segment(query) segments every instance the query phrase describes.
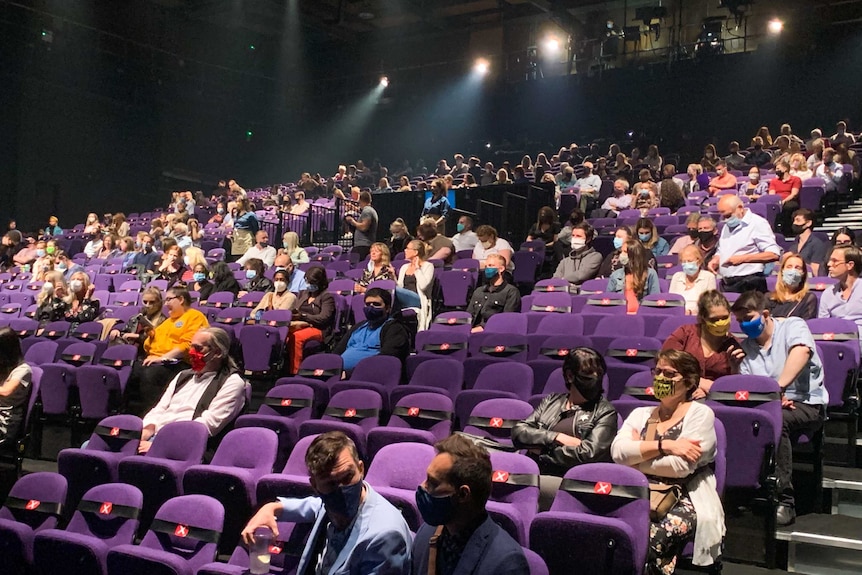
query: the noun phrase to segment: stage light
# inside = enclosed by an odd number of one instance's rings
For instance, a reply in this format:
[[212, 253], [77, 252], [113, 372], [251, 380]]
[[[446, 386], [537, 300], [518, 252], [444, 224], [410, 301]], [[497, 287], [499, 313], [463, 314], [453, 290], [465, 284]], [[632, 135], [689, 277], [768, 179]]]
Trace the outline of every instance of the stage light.
[[380, 80], [380, 85], [385, 88], [389, 86], [389, 81], [388, 77], [384, 76], [382, 76]]
[[560, 43], [558, 39], [554, 36], [550, 36], [543, 41], [543, 47], [546, 53], [550, 55], [557, 54], [560, 48]]
[[777, 18], [772, 18], [768, 23], [768, 29], [771, 34], [778, 34], [782, 32], [783, 28], [783, 22]]
[[249, 141], [252, 139], [253, 135], [253, 131], [251, 130], [247, 130], [246, 135], [246, 140]]
[[476, 73], [480, 75], [486, 75], [489, 70], [490, 64], [487, 59], [481, 58], [476, 60], [473, 68]]
[[256, 46], [254, 44], [250, 44], [249, 46], [249, 50], [251, 51], [255, 51], [256, 50]]

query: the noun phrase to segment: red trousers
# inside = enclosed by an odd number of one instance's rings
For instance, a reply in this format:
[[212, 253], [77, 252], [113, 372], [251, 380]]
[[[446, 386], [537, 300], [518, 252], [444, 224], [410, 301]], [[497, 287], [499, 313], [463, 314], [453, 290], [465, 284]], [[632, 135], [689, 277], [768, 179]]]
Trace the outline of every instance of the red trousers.
[[312, 327], [306, 327], [295, 330], [291, 328], [288, 336], [287, 347], [290, 358], [289, 372], [292, 376], [297, 373], [301, 362], [303, 358], [303, 346], [308, 341], [323, 341], [322, 333], [319, 329]]

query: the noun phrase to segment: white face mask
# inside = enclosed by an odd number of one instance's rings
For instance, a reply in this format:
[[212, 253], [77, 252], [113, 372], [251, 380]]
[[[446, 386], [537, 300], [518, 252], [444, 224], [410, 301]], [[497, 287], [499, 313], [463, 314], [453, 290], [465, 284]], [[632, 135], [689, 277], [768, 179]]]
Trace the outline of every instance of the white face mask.
[[286, 282], [282, 281], [275, 281], [274, 283], [273, 281], [274, 288], [276, 293], [280, 293], [284, 292], [287, 288], [287, 286]]
[[80, 280], [71, 280], [69, 284], [71, 290], [76, 293], [80, 291], [81, 290], [83, 286], [83, 282]]
[[571, 243], [572, 249], [575, 250], [579, 250], [583, 249], [586, 245], [586, 240], [581, 238], [572, 238]]
[[49, 293], [53, 292], [54, 288], [53, 283], [49, 282], [45, 282], [42, 286], [43, 291], [47, 293]]
[[488, 249], [490, 249], [494, 244], [490, 241], [483, 241], [482, 244], [483, 248]]

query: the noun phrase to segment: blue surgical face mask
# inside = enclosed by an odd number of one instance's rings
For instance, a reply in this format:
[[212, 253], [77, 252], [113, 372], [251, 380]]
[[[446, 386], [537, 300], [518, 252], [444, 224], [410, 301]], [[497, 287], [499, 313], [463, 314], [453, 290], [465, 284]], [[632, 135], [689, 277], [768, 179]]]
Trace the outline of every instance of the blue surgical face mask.
[[66, 271], [67, 269], [67, 268], [66, 264], [60, 263], [61, 264], [57, 264], [56, 269], [59, 271]]
[[456, 226], [457, 232], [462, 232], [465, 228], [464, 224], [458, 223]]
[[497, 268], [491, 267], [488, 267], [484, 268], [484, 274], [486, 279], [490, 280], [495, 278], [498, 274], [499, 273]]
[[220, 214], [224, 214], [224, 208], [217, 208], [217, 213]]
[[801, 282], [803, 273], [799, 270], [793, 269], [785, 269], [782, 273], [782, 279], [785, 284], [790, 287], [794, 287], [798, 286]]
[[755, 339], [761, 335], [765, 328], [765, 323], [761, 314], [756, 318], [749, 321], [744, 321], [739, 324], [741, 329], [750, 339]]
[[697, 262], [684, 262], [681, 267], [684, 273], [689, 276], [692, 276], [697, 274], [700, 268]]
[[420, 485], [417, 487], [415, 496], [417, 505], [423, 520], [426, 524], [434, 526], [444, 525], [452, 520], [455, 514], [455, 505], [451, 495], [439, 497], [433, 496]]
[[196, 272], [193, 274], [193, 278], [195, 282], [201, 282], [205, 280], [206, 278], [206, 274], [202, 272]]
[[729, 227], [730, 229], [734, 229], [740, 225], [741, 221], [736, 215], [733, 215], [726, 219], [725, 220], [725, 225]]
[[354, 484], [345, 486], [340, 486], [328, 494], [318, 494], [328, 512], [352, 519], [357, 515], [361, 501], [363, 482], [360, 481]]
[[651, 234], [647, 233], [649, 234], [638, 234], [639, 240], [642, 242], [646, 242], [650, 240], [651, 238]]
[[618, 237], [614, 237], [613, 240], [613, 244], [614, 248], [618, 250], [622, 247], [624, 243], [623, 239]]
[[307, 290], [312, 293], [314, 293], [318, 291], [319, 287], [315, 284], [308, 284], [307, 286]]
[[44, 249], [37, 249], [36, 252], [37, 257], [44, 257], [46, 252], [45, 251]]
[[247, 269], [245, 273], [247, 279], [251, 280], [255, 278], [257, 274], [256, 270], [251, 269]]

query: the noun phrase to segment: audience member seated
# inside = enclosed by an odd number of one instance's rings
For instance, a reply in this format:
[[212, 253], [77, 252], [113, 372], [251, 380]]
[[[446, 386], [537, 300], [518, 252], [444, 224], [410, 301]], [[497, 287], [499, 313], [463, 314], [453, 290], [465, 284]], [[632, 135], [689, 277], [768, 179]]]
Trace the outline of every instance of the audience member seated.
[[581, 347], [570, 351], [563, 362], [563, 374], [568, 393], [554, 393], [545, 397], [529, 417], [515, 424], [512, 430], [512, 442], [517, 449], [527, 449], [527, 455], [538, 463], [541, 475], [539, 511], [548, 510], [566, 472], [573, 467], [580, 464], [611, 461], [610, 448], [617, 431], [617, 413], [609, 401], [603, 397], [602, 381], [607, 370], [604, 358], [592, 348]]
[[390, 232], [391, 236], [389, 242], [390, 254], [399, 254], [404, 252], [406, 246], [413, 238], [409, 233], [406, 225], [402, 218], [398, 218], [390, 224]]
[[[705, 146], [703, 155], [700, 161], [700, 164], [704, 172], [711, 172], [715, 171], [720, 160], [714, 145], [710, 143]], [[706, 191], [703, 187], [702, 190]]]
[[683, 192], [687, 197], [691, 192], [702, 191], [707, 191], [709, 183], [709, 176], [705, 173], [702, 164], [690, 164], [687, 168], [687, 173], [689, 176], [689, 181], [684, 183]]
[[684, 351], [663, 350], [658, 357], [653, 386], [655, 397], [660, 403], [655, 407], [641, 407], [634, 410], [624, 422], [612, 444], [612, 455], [615, 462], [637, 468], [647, 476], [651, 483], [677, 484], [683, 489], [678, 501], [664, 516], [653, 521], [650, 527], [647, 574], [673, 574], [677, 560], [688, 542], [694, 542], [693, 564], [700, 566], [713, 565], [720, 555], [725, 529], [723, 508], [717, 490], [715, 476], [710, 465], [716, 458], [715, 418], [711, 409], [702, 403], [692, 401], [692, 395], [698, 386], [701, 370], [696, 358]]
[[746, 164], [745, 157], [744, 155], [740, 153], [740, 147], [739, 143], [735, 141], [731, 141], [729, 145], [729, 155], [724, 158], [725, 161], [729, 169], [736, 170], [742, 170]]
[[854, 245], [840, 246], [836, 245], [832, 251], [827, 264], [829, 276], [838, 280], [836, 284], [827, 288], [821, 295], [819, 305], [818, 317], [847, 319], [855, 322], [859, 328], [860, 335], [862, 340], [862, 282], [858, 282], [860, 271], [862, 267], [862, 250]]
[[682, 190], [682, 181], [675, 177], [675, 166], [672, 164], [666, 164], [662, 170], [662, 176], [658, 193], [660, 200], [660, 207], [666, 207], [674, 214], [687, 203]]
[[554, 278], [563, 278], [576, 288], [580, 288], [581, 284], [598, 276], [602, 261], [602, 255], [593, 248], [593, 240], [595, 236], [595, 231], [591, 225], [586, 222], [582, 222], [572, 227], [571, 238], [571, 253], [560, 261], [554, 274]]
[[799, 207], [799, 193], [803, 184], [800, 179], [790, 174], [790, 165], [788, 161], [781, 160], [776, 163], [775, 171], [776, 177], [771, 180], [769, 184], [769, 195], [778, 195], [781, 199], [782, 210], [776, 220], [776, 229], [786, 236], [792, 236], [791, 224], [792, 220], [792, 215]]
[[740, 374], [764, 376], [775, 379], [781, 389], [783, 428], [776, 454], [776, 470], [779, 504], [776, 514], [777, 525], [788, 525], [795, 521], [794, 489], [791, 481], [792, 469], [792, 449], [790, 437], [795, 432], [816, 430], [825, 421], [828, 393], [823, 384], [823, 367], [817, 352], [814, 339], [805, 321], [797, 317], [773, 318], [769, 311], [766, 295], [753, 291], [741, 295], [731, 308], [747, 338], [741, 342], [742, 349], [732, 351], [731, 358], [738, 363]]
[[[297, 263], [306, 263], [310, 261], [308, 253], [299, 244], [299, 237], [297, 233], [292, 231], [284, 232], [283, 239], [283, 250], [280, 250], [281, 253], [285, 253], [290, 256], [291, 260]], [[275, 260], [273, 257], [273, 264]]]
[[241, 297], [247, 293], [252, 292], [268, 292], [272, 290], [272, 282], [264, 274], [265, 269], [263, 261], [257, 258], [251, 258], [246, 260], [244, 265], [245, 269], [245, 275], [247, 282], [243, 287], [238, 294]]
[[189, 234], [189, 229], [187, 225], [181, 222], [178, 222], [174, 224], [171, 235], [174, 239], [179, 247], [184, 251], [189, 248], [192, 247], [193, 243], [191, 236]]
[[65, 314], [68, 309], [68, 304], [66, 301], [68, 294], [68, 288], [62, 272], [58, 271], [48, 271], [45, 276], [45, 280], [39, 293], [36, 299], [37, 308], [36, 317], [41, 327], [49, 322], [65, 320]]
[[354, 286], [355, 293], [363, 293], [371, 282], [381, 280], [396, 280], [396, 274], [390, 263], [390, 255], [389, 248], [383, 243], [379, 242], [371, 245], [370, 258], [361, 278]]
[[709, 193], [714, 196], [719, 192], [725, 190], [737, 190], [737, 180], [735, 176], [729, 172], [726, 162], [723, 160], [719, 160], [716, 165], [716, 176], [710, 180], [708, 188]]
[[44, 239], [50, 239], [56, 236], [62, 236], [64, 233], [63, 229], [59, 227], [59, 219], [55, 216], [50, 216], [48, 220], [48, 224], [44, 230]]
[[856, 234], [850, 227], [839, 227], [833, 234], [830, 241], [830, 244], [826, 246], [826, 254], [818, 270], [818, 274], [828, 275], [828, 260], [834, 247], [856, 245]]
[[473, 229], [473, 221], [471, 217], [462, 214], [456, 226], [457, 232], [451, 239], [456, 253], [462, 251], [470, 250], [472, 251], [478, 242], [477, 236]]
[[575, 208], [570, 212], [568, 220], [563, 223], [566, 224], [562, 227], [558, 235], [556, 245], [556, 252], [561, 260], [571, 252], [571, 239], [573, 227], [585, 220], [584, 214], [579, 208]]
[[606, 291], [611, 292], [623, 293], [626, 300], [628, 313], [635, 313], [638, 309], [643, 296], [656, 294], [660, 292], [657, 272], [649, 265], [651, 254], [639, 241], [629, 240], [622, 245], [618, 260], [622, 267], [610, 274]]
[[418, 310], [417, 315], [419, 330], [427, 329], [431, 320], [431, 298], [434, 281], [434, 265], [426, 260], [426, 244], [419, 240], [412, 240], [405, 249], [405, 257], [408, 262], [399, 269], [396, 292], [400, 308], [414, 308]]
[[[11, 260], [14, 265], [22, 266], [35, 263], [38, 253], [37, 243], [31, 238], [27, 238], [23, 246], [12, 254]], [[14, 244], [17, 249], [19, 244]], [[15, 235], [20, 233], [15, 231]], [[44, 240], [40, 242], [44, 244]]]
[[89, 239], [83, 249], [84, 254], [86, 255], [88, 260], [94, 258], [98, 252], [102, 249], [103, 241], [101, 233], [97, 231], [92, 234], [85, 234]]
[[102, 239], [102, 247], [95, 253], [95, 257], [106, 261], [118, 256], [119, 255], [118, 238], [114, 233], [105, 233]]
[[633, 195], [633, 208], [637, 209], [646, 210], [659, 207], [658, 187], [652, 179], [651, 171], [645, 168], [639, 171], [639, 181], [634, 184], [632, 195]]
[[196, 281], [195, 274], [200, 273], [208, 274], [208, 264], [203, 251], [199, 247], [191, 246], [185, 250], [184, 259], [185, 271], [181, 279], [184, 284], [189, 285]]
[[143, 352], [143, 342], [157, 326], [167, 319], [163, 312], [163, 301], [161, 292], [158, 288], [149, 286], [141, 294], [141, 312], [131, 318], [122, 325], [122, 329], [111, 329], [109, 333], [109, 341], [114, 342], [135, 345], [139, 348], [139, 353]]
[[143, 418], [143, 427], [140, 445], [138, 449], [139, 453], [146, 453], [159, 430], [167, 424], [179, 421], [196, 421], [203, 424], [211, 437], [215, 437], [242, 412], [245, 402], [245, 389], [247, 384], [242, 378], [236, 364], [230, 354], [230, 338], [224, 330], [214, 327], [199, 329], [192, 337], [188, 353], [191, 368], [180, 372], [171, 380], [158, 402]]
[[309, 341], [316, 341], [328, 344], [333, 332], [335, 321], [335, 300], [332, 294], [328, 291], [329, 281], [324, 268], [316, 265], [307, 269], [305, 276], [307, 287], [300, 291], [292, 307], [292, 318], [287, 344], [290, 357], [290, 374], [296, 374], [303, 357], [303, 345]]
[[[451, 265], [455, 258], [455, 252], [453, 243], [449, 238], [439, 233], [437, 229], [433, 223], [427, 221], [418, 226], [417, 231], [417, 240], [423, 241], [427, 246], [426, 252], [428, 256], [427, 259], [436, 259], [444, 261], [445, 264]], [[484, 227], [480, 225], [480, 230]], [[477, 236], [481, 235], [477, 231]]]
[[277, 310], [292, 310], [296, 301], [296, 295], [288, 290], [288, 273], [284, 270], [277, 270], [273, 276], [273, 290], [265, 293], [259, 303], [251, 312], [251, 317], [256, 317], [264, 311]]
[[19, 337], [10, 327], [1, 327], [0, 332], [0, 383], [0, 430], [0, 452], [7, 452], [13, 448], [14, 442], [18, 439], [25, 416], [31, 390], [32, 373], [30, 367], [24, 360]]
[[557, 185], [560, 193], [569, 193], [573, 191], [577, 185], [577, 180], [574, 176], [574, 167], [567, 165], [562, 167], [558, 178]]
[[485, 448], [476, 445], [464, 436], [453, 434], [435, 445], [436, 455], [427, 468], [427, 479], [416, 489], [416, 503], [424, 522], [417, 532], [413, 542], [412, 573], [422, 575], [435, 572], [441, 574], [470, 573], [478, 575], [517, 575], [529, 573], [529, 567], [521, 546], [490, 517], [485, 507], [492, 490], [492, 467], [490, 457]]
[[95, 235], [100, 234], [101, 230], [101, 225], [99, 222], [98, 215], [92, 212], [88, 214], [88, 215], [85, 221], [83, 233], [89, 235]]
[[96, 288], [90, 282], [89, 275], [85, 272], [81, 271], [73, 274], [68, 284], [68, 294], [65, 299], [67, 306], [64, 316], [65, 321], [70, 322], [70, 330], [74, 330], [80, 323], [95, 321], [99, 315], [100, 309], [100, 301], [91, 298]]
[[213, 292], [231, 292], [236, 296], [240, 291], [240, 286], [227, 264], [223, 262], [215, 262], [212, 267], [210, 281], [196, 282], [194, 285], [198, 286], [199, 298], [201, 302], [206, 302]]
[[594, 164], [588, 160], [583, 163], [584, 175], [575, 182], [575, 187], [579, 188], [580, 197], [579, 208], [586, 213], [590, 213], [594, 203], [598, 196], [602, 181], [600, 176], [594, 173]]
[[301, 191], [298, 191], [294, 194], [295, 202], [290, 209], [290, 215], [302, 215], [307, 213], [310, 209], [310, 205], [305, 199], [305, 192]]
[[126, 269], [135, 268], [142, 272], [156, 272], [159, 266], [159, 255], [155, 250], [152, 236], [147, 234], [142, 237], [141, 242], [140, 251], [135, 253]]
[[316, 496], [300, 499], [280, 498], [276, 501], [264, 504], [242, 531], [243, 542], [253, 545], [256, 530], [268, 527], [274, 540], [280, 539], [277, 522], [306, 523], [314, 525], [302, 552], [296, 573], [305, 574], [319, 573], [411, 575], [411, 533], [400, 511], [380, 495], [364, 480], [364, 467], [353, 441], [339, 430], [318, 435], [310, 444], [305, 459], [310, 484]]
[[667, 241], [659, 235], [658, 231], [651, 218], [642, 217], [637, 222], [636, 227], [638, 235], [638, 239], [647, 249], [651, 251], [654, 257], [664, 256], [668, 254], [670, 247]]
[[663, 350], [676, 350], [688, 352], [697, 360], [700, 368], [700, 377], [697, 387], [692, 393], [693, 399], [701, 399], [706, 396], [717, 378], [735, 373], [736, 364], [731, 361], [730, 354], [734, 349], [740, 347], [737, 341], [730, 333], [730, 304], [721, 292], [713, 290], [702, 293], [697, 303], [697, 323], [679, 326], [667, 339], [663, 345]]
[[827, 256], [828, 244], [813, 234], [813, 230], [815, 215], [812, 211], [806, 208], [801, 208], [792, 213], [792, 232], [796, 239], [787, 250], [796, 253], [806, 262], [810, 264], [814, 276], [822, 275], [821, 264]]
[[670, 280], [669, 293], [681, 295], [685, 300], [686, 314], [692, 315], [698, 312], [698, 302], [702, 294], [717, 288], [715, 275], [710, 271], [703, 269], [703, 258], [700, 248], [694, 244], [683, 249], [679, 256], [679, 260], [682, 271], [675, 272]]
[[540, 240], [544, 242], [546, 255], [554, 253], [555, 247], [561, 228], [555, 210], [547, 206], [543, 206], [539, 211], [536, 223], [533, 224], [527, 234], [526, 241]]
[[629, 192], [630, 185], [628, 180], [622, 177], [620, 177], [614, 181], [613, 188], [613, 194], [607, 198], [600, 209], [613, 212], [613, 217], [618, 216], [621, 211], [631, 208], [633, 196]]
[[837, 186], [843, 176], [843, 167], [834, 161], [835, 151], [831, 148], [826, 148], [823, 152], [822, 161], [816, 167], [815, 172], [815, 176], [823, 179], [825, 183], [825, 191], [828, 193], [833, 193], [837, 191]]
[[756, 166], [752, 166], [749, 170], [749, 180], [747, 183], [743, 183], [739, 190], [739, 194], [746, 197], [751, 201], [755, 201], [762, 196], [769, 193], [769, 183], [761, 179], [761, 170]]
[[276, 249], [268, 243], [269, 238], [268, 233], [264, 230], [259, 230], [255, 236], [256, 241], [255, 245], [248, 249], [236, 262], [243, 266], [251, 259], [260, 259], [267, 268], [273, 266], [277, 253]]
[[790, 251], [782, 255], [775, 290], [769, 294], [768, 304], [772, 317], [798, 317], [805, 320], [817, 317], [818, 307], [818, 301], [815, 295], [809, 292], [807, 267], [803, 258], [797, 253]]
[[472, 333], [484, 331], [484, 326], [492, 315], [503, 312], [521, 312], [521, 298], [519, 290], [513, 285], [506, 281], [506, 271], [504, 258], [498, 254], [492, 254], [487, 258], [484, 273], [485, 282], [479, 287], [473, 291], [467, 311], [472, 315]]
[[763, 149], [764, 141], [759, 135], [753, 139], [752, 144], [753, 149], [745, 155], [745, 163], [748, 165], [752, 165], [761, 168], [772, 161], [771, 155]]
[[385, 355], [397, 357], [403, 362], [409, 353], [410, 347], [410, 334], [404, 324], [396, 317], [391, 316], [392, 306], [392, 297], [390, 291], [375, 287], [368, 289], [364, 295], [364, 311], [366, 320], [355, 324], [339, 341], [332, 352], [342, 356], [345, 371], [349, 372], [364, 358], [376, 355]]
[[603, 259], [599, 272], [598, 277], [609, 277], [613, 271], [615, 271], [621, 267], [619, 263], [619, 254], [624, 243], [632, 238], [631, 230], [626, 226], [621, 226], [616, 229], [614, 233], [613, 243], [614, 251], [609, 254]]
[[72, 260], [69, 257], [64, 251], [57, 250], [55, 260], [56, 260], [55, 269], [63, 273], [64, 277], [67, 281], [70, 280], [72, 275], [79, 272], [85, 272], [84, 267], [76, 263]]
[[801, 153], [795, 153], [790, 158], [790, 171], [791, 175], [799, 178], [802, 182], [815, 176], [813, 171], [808, 167], [805, 156]]
[[169, 288], [170, 287], [180, 282], [186, 270], [182, 250], [179, 245], [174, 244], [165, 250], [157, 270], [157, 278], [167, 280]]
[[480, 269], [484, 269], [486, 258], [492, 254], [497, 254], [502, 256], [506, 262], [506, 267], [508, 271], [512, 271], [514, 267], [512, 260], [513, 249], [510, 243], [503, 239], [498, 237], [497, 230], [491, 226], [487, 225], [483, 225], [477, 228], [477, 234], [478, 242], [473, 251], [473, 259], [479, 260]]
[[692, 213], [687, 217], [686, 222], [687, 234], [676, 239], [669, 250], [668, 255], [677, 255], [681, 253], [684, 248], [695, 244], [695, 243], [698, 238], [698, 231], [697, 227], [700, 216], [700, 213]]
[[764, 294], [767, 290], [764, 269], [765, 264], [779, 260], [781, 250], [776, 243], [775, 236], [767, 221], [744, 206], [740, 198], [733, 195], [725, 195], [718, 201], [718, 211], [725, 223], [720, 236], [716, 253], [708, 264], [708, 269], [721, 277], [722, 291], [740, 293], [754, 289]]
[[134, 366], [129, 384], [130, 388], [134, 390], [138, 386], [140, 403], [136, 412], [142, 415], [148, 412], [161, 396], [168, 382], [181, 371], [189, 367], [189, 350], [193, 335], [202, 328], [209, 327], [206, 315], [191, 307], [192, 302], [188, 291], [184, 288], [176, 286], [168, 289], [164, 302], [168, 312], [168, 318], [147, 334], [144, 344], [145, 358]]

